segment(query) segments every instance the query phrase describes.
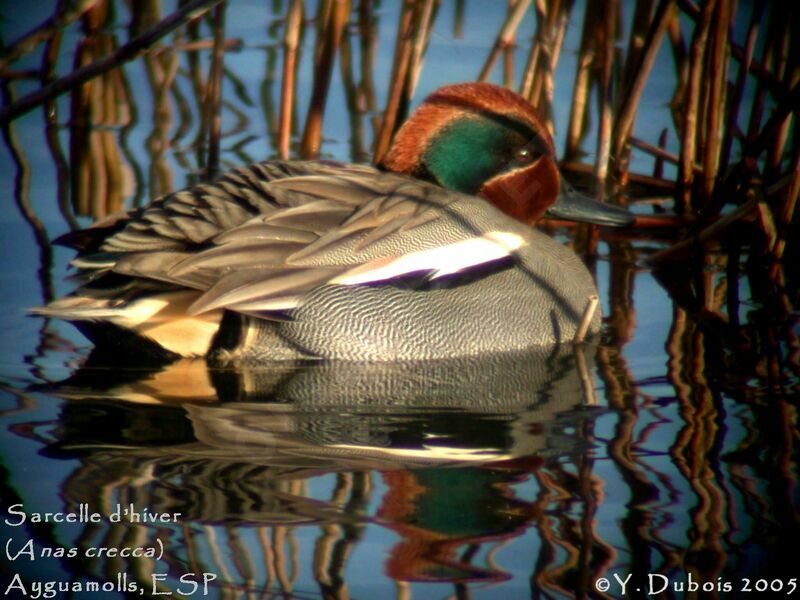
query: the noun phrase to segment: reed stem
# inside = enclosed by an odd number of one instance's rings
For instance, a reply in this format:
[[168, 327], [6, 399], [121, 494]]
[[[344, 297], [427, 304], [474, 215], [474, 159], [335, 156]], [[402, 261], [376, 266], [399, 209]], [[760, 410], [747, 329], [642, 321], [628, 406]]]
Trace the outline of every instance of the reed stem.
[[322, 137], [322, 125], [324, 110], [331, 79], [333, 62], [339, 47], [342, 34], [348, 19], [350, 7], [350, 0], [333, 0], [324, 28], [323, 42], [318, 54], [313, 87], [303, 136], [300, 149], [301, 156], [305, 158], [316, 158], [319, 154]]
[[613, 150], [614, 155], [620, 165], [628, 161], [623, 161], [624, 147], [632, 131], [637, 109], [648, 78], [653, 66], [664, 35], [672, 15], [675, 0], [660, 0], [658, 7], [649, 28], [641, 49], [637, 52], [636, 62], [630, 68], [630, 78], [626, 89], [622, 94], [622, 100], [617, 114], [614, 133]]
[[506, 19], [482, 68], [478, 77], [478, 81], [484, 82], [488, 80], [490, 74], [500, 55], [505, 48], [512, 44], [518, 27], [531, 3], [531, 0], [516, 0], [514, 4], [510, 5]]
[[615, 29], [619, 5], [617, 0], [603, 1], [601, 26], [597, 32], [597, 43], [600, 68], [599, 97], [599, 119], [595, 168], [595, 177], [598, 182], [605, 182], [608, 172], [610, 153], [613, 113], [612, 102], [612, 75], [614, 55]]
[[654, 254], [648, 260], [649, 264], [656, 265], [676, 260], [685, 256], [690, 253], [693, 247], [707, 243], [717, 238], [735, 223], [744, 218], [757, 209], [758, 203], [762, 200], [756, 195], [751, 192], [749, 200], [729, 213], [723, 216], [696, 234]]
[[577, 330], [573, 339], [573, 343], [578, 344], [582, 343], [585, 339], [586, 334], [596, 312], [599, 302], [599, 297], [593, 294], [588, 298], [581, 322]]
[[718, 0], [714, 16], [714, 23], [711, 39], [712, 44], [708, 64], [710, 91], [707, 110], [705, 143], [700, 191], [700, 198], [706, 206], [713, 196], [716, 183], [723, 137], [727, 81], [728, 49], [728, 34], [732, 13], [732, 0]]
[[388, 150], [392, 137], [397, 126], [399, 111], [406, 84], [410, 59], [412, 52], [412, 33], [415, 4], [413, 0], [405, 0], [402, 6], [398, 26], [391, 80], [391, 85], [380, 131], [375, 146], [373, 162], [379, 163]]
[[[632, 136], [629, 140], [630, 145], [654, 156], [660, 160], [669, 162], [677, 165], [679, 161], [679, 156], [665, 150], [661, 141], [659, 146], [655, 146], [641, 139]], [[660, 137], [665, 139], [667, 130], [664, 129]]]
[[757, 2], [753, 4], [747, 36], [736, 80], [733, 86], [730, 101], [730, 106], [727, 116], [727, 125], [723, 134], [721, 153], [720, 173], [725, 173], [729, 165], [734, 136], [737, 126], [741, 104], [748, 75], [752, 66], [760, 26], [765, 7], [764, 3]]
[[596, 52], [593, 45], [593, 38], [595, 26], [597, 22], [597, 3], [590, 3], [586, 8], [576, 69], [565, 150], [565, 160], [576, 160], [581, 154], [581, 141], [586, 131], [588, 121], [586, 112], [592, 76], [592, 67], [596, 59]]
[[297, 51], [302, 30], [304, 9], [303, 0], [292, 0], [286, 18], [286, 27], [283, 41], [284, 49], [284, 57], [281, 90], [281, 98], [277, 146], [278, 156], [285, 160], [289, 158], [291, 131], [293, 102], [295, 92], [295, 82]]
[[691, 190], [694, 179], [694, 167], [697, 151], [698, 122], [697, 118], [700, 107], [700, 87], [704, 69], [703, 60], [716, 0], [708, 0], [703, 9], [700, 21], [696, 24], [690, 51], [690, 62], [686, 104], [683, 108], [682, 139], [679, 169], [680, 200], [679, 212], [692, 209], [691, 196]]
[[409, 99], [413, 97], [422, 69], [423, 60], [429, 41], [437, 11], [441, 0], [424, 0], [420, 13], [416, 30], [410, 61], [409, 81], [405, 98]]

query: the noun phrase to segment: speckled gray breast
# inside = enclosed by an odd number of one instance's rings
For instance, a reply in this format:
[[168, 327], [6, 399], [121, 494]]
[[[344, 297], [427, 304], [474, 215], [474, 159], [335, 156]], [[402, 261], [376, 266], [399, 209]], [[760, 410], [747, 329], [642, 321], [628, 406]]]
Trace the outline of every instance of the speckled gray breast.
[[[293, 313], [292, 320], [278, 325], [276, 334], [302, 355], [347, 360], [411, 360], [467, 356], [514, 351], [572, 341], [590, 297], [596, 291], [592, 278], [577, 256], [546, 235], [531, 230], [531, 243], [515, 257], [516, 263], [464, 285], [422, 291], [389, 285], [365, 286], [326, 285], [314, 290]], [[597, 333], [600, 325], [599, 310], [591, 322], [590, 333]], [[259, 355], [267, 349], [263, 343], [258, 343]]]

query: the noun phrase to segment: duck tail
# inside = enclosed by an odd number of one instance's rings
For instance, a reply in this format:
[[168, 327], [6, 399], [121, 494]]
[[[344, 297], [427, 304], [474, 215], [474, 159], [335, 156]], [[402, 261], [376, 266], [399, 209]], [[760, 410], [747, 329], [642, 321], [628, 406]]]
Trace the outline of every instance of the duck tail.
[[72, 323], [98, 347], [103, 346], [113, 351], [124, 350], [129, 354], [125, 346], [130, 345], [136, 353], [153, 354], [163, 354], [170, 357], [185, 356], [203, 356], [208, 352], [219, 327], [223, 311], [214, 311], [195, 317], [186, 314], [186, 307], [196, 300], [200, 293], [190, 290], [182, 290], [144, 296], [129, 300], [90, 297], [78, 294], [58, 299], [45, 306], [35, 308], [28, 311], [33, 315], [66, 320]]
[[28, 313], [34, 316], [40, 316], [71, 321], [85, 320], [112, 319], [120, 316], [125, 308], [114, 307], [109, 299], [103, 299], [80, 296], [67, 296], [53, 301], [46, 305], [28, 309]]

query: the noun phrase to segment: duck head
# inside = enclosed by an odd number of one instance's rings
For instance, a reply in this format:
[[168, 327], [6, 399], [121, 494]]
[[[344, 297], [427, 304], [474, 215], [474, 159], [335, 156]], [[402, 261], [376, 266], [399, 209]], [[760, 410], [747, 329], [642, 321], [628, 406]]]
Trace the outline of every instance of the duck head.
[[399, 130], [389, 151], [381, 162], [382, 168], [434, 182], [446, 188], [469, 194], [482, 196], [507, 214], [530, 225], [544, 215], [605, 225], [630, 225], [634, 216], [626, 210], [598, 202], [580, 194], [562, 181], [557, 165], [552, 138], [533, 106], [519, 95], [507, 89], [487, 83], [462, 83], [439, 88], [424, 101]]

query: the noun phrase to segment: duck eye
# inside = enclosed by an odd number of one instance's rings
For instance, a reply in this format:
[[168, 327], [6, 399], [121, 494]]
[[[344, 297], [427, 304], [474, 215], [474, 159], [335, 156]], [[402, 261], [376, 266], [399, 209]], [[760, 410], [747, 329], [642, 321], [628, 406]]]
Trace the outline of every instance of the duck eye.
[[526, 146], [521, 148], [516, 151], [514, 159], [516, 164], [521, 165], [527, 165], [532, 163], [539, 155], [539, 154], [529, 147]]

